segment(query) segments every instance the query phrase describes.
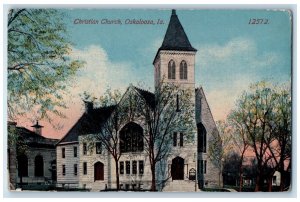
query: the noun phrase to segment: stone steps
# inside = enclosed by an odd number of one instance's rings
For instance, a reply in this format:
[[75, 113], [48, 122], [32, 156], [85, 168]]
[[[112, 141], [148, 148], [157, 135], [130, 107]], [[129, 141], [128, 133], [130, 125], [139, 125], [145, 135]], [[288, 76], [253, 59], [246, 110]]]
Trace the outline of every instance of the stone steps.
[[[168, 182], [166, 186], [164, 187], [163, 192], [195, 192], [195, 181], [185, 180], [175, 180]], [[196, 186], [196, 191], [199, 192], [198, 186]]]
[[91, 191], [94, 192], [98, 192], [105, 189], [105, 183], [94, 183], [93, 182]]

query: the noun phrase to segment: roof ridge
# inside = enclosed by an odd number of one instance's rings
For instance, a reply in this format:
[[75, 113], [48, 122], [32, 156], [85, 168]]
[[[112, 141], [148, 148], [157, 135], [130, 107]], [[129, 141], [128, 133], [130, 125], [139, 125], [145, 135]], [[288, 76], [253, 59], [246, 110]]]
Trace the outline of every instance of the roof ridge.
[[134, 86], [132, 87], [137, 88], [135, 89], [140, 90], [151, 94], [155, 94], [154, 93], [149, 91], [149, 90], [144, 89]]

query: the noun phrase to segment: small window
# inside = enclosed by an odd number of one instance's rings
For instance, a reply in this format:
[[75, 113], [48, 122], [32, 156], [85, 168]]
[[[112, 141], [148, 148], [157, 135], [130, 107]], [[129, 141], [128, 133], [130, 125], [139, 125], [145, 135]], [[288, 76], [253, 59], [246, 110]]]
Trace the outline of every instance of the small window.
[[122, 160], [120, 163], [120, 174], [124, 174], [124, 162]]
[[183, 133], [180, 133], [180, 147], [183, 147]]
[[87, 144], [85, 143], [83, 143], [83, 155], [86, 155], [87, 153]]
[[173, 145], [174, 147], [177, 146], [177, 132], [174, 132], [173, 135]]
[[180, 79], [185, 79], [186, 81], [187, 77], [187, 65], [186, 61], [183, 60], [180, 64]]
[[126, 174], [130, 174], [130, 161], [126, 161]]
[[143, 161], [139, 161], [139, 174], [144, 174], [144, 162]]
[[179, 96], [177, 93], [176, 98], [176, 112], [180, 112], [181, 111], [180, 108], [180, 103]]
[[87, 175], [87, 163], [85, 161], [83, 164], [83, 174], [86, 175]]
[[176, 69], [175, 62], [172, 60], [170, 60], [168, 64], [168, 79], [174, 79], [176, 78], [175, 74], [176, 76]]
[[74, 147], [73, 148], [74, 157], [77, 157], [77, 147], [76, 146]]
[[132, 174], [137, 174], [137, 161], [133, 161], [132, 164]]
[[74, 164], [74, 175], [77, 176], [77, 172], [78, 172], [77, 168], [77, 164]]
[[66, 173], [66, 169], [65, 165], [62, 165], [62, 174], [64, 177]]
[[42, 156], [40, 155], [39, 155], [35, 157], [34, 164], [35, 175], [36, 177], [40, 177], [44, 176], [44, 160]]
[[101, 154], [102, 152], [102, 143], [100, 142], [96, 142], [96, 154]]
[[62, 148], [62, 158], [65, 158], [65, 148]]

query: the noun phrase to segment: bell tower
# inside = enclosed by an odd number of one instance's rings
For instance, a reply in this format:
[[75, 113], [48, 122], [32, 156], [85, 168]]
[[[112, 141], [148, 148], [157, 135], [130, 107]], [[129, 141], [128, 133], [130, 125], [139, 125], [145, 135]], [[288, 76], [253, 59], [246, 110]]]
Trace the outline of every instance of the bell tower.
[[[197, 168], [197, 131], [195, 115], [195, 57], [197, 50], [193, 48], [180, 22], [175, 10], [172, 10], [172, 12], [165, 36], [161, 46], [157, 52], [153, 62], [154, 67], [155, 91], [163, 84], [174, 84], [180, 89], [172, 92], [172, 93], [176, 93], [175, 96], [170, 96], [175, 100], [176, 106], [176, 113], [181, 117], [188, 117], [189, 121], [184, 121], [177, 123], [176, 127], [172, 128], [172, 142], [170, 155], [163, 160], [166, 162], [161, 164], [162, 169], [164, 165], [170, 165], [170, 172], [172, 180], [163, 189], [163, 191], [181, 191], [186, 188], [188, 190], [195, 190], [195, 183], [190, 183], [190, 179], [196, 179], [195, 175]], [[162, 179], [170, 173], [157, 173]], [[185, 171], [188, 167], [188, 172]]]
[[175, 10], [173, 8], [169, 23], [163, 42], [161, 46], [158, 50], [153, 62], [155, 73], [155, 88], [161, 82], [165, 82], [178, 84], [185, 88], [191, 88], [194, 92], [195, 86], [195, 55], [197, 51], [190, 43], [188, 38], [180, 22]]

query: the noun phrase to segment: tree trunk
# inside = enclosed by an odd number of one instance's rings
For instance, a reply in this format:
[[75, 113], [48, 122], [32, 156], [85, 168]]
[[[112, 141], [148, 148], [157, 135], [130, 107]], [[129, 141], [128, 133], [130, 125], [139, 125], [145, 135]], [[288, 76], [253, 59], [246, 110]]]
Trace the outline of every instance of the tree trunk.
[[260, 183], [261, 179], [260, 178], [260, 174], [258, 173], [256, 177], [255, 191], [254, 189], [255, 193], [256, 192], [260, 191]]
[[243, 184], [243, 175], [242, 177], [243, 173], [242, 166], [240, 163], [239, 172], [239, 192], [243, 191], [242, 190]]
[[23, 177], [21, 173], [20, 178], [20, 188], [23, 188], [23, 178], [22, 180]]
[[268, 180], [268, 192], [272, 192], [272, 176], [274, 175], [271, 175], [269, 176], [267, 182]]
[[220, 169], [219, 174], [219, 181], [218, 179], [219, 183], [218, 181], [219, 185], [219, 188], [223, 188], [221, 186], [221, 179], [222, 171]]
[[152, 178], [151, 185], [151, 191], [156, 191], [156, 176], [155, 171], [156, 173], [155, 169], [155, 165], [153, 162], [154, 165], [151, 165]]
[[280, 165], [279, 171], [281, 176], [280, 183], [280, 189], [279, 187], [280, 191], [283, 191], [285, 187], [286, 173], [284, 169], [284, 162], [282, 161], [281, 160]]
[[264, 175], [263, 170], [263, 168], [261, 160], [259, 160], [257, 166], [257, 170], [256, 175], [257, 173], [256, 179], [255, 192], [261, 191], [261, 185], [263, 184], [262, 182], [264, 178], [263, 173]]
[[118, 191], [120, 188], [119, 177], [119, 173], [118, 160], [115, 159], [116, 167], [116, 172], [115, 170], [116, 174], [116, 185]]

